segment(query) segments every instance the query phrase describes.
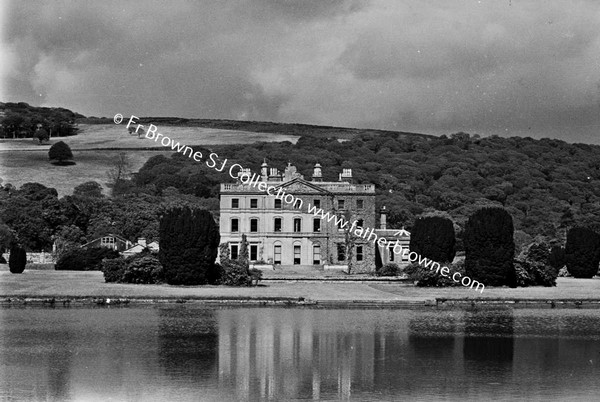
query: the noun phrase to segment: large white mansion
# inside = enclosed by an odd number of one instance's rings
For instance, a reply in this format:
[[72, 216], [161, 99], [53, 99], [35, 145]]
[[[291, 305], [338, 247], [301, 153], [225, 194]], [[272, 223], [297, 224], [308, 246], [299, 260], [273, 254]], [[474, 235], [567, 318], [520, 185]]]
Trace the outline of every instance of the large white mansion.
[[[255, 179], [274, 189], [271, 195], [242, 179], [244, 174], [250, 176], [250, 171], [239, 171], [237, 183], [222, 183], [220, 187], [220, 225], [221, 243], [228, 242], [232, 258], [237, 258], [243, 233], [247, 236], [249, 247], [249, 257], [252, 262], [290, 266], [299, 265], [352, 267], [353, 272], [373, 271], [377, 262], [382, 263], [390, 262], [403, 263], [389, 249], [375, 246], [371, 241], [358, 237], [349, 237], [348, 232], [339, 228], [333, 220], [329, 222], [307, 211], [309, 204], [333, 215], [344, 216], [349, 222], [358, 221], [358, 226], [370, 229], [389, 240], [399, 239], [402, 245], [408, 245], [409, 232], [386, 229], [385, 209], [382, 213], [380, 221], [381, 229], [375, 229], [376, 220], [375, 209], [375, 186], [371, 184], [357, 184], [353, 182], [351, 169], [343, 169], [338, 182], [323, 182], [320, 164], [315, 165], [311, 179], [307, 180], [289, 163], [282, 174], [277, 168], [269, 168], [265, 161]], [[280, 190], [301, 202], [291, 204], [272, 194]], [[347, 245], [351, 240], [352, 244], [349, 260], [346, 255], [349, 249]]]

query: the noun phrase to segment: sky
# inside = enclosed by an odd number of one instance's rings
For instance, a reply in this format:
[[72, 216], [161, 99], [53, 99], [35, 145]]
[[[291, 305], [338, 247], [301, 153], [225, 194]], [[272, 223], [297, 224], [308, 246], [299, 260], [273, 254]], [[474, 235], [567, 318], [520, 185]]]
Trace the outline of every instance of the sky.
[[0, 102], [26, 102], [36, 106], [65, 107], [88, 116], [125, 115], [254, 120], [384, 129], [442, 135], [461, 131], [481, 135], [548, 137], [573, 142], [600, 143], [600, 0], [413, 0], [327, 0], [97, 1], [79, 0], [34, 1], [0, 0]]

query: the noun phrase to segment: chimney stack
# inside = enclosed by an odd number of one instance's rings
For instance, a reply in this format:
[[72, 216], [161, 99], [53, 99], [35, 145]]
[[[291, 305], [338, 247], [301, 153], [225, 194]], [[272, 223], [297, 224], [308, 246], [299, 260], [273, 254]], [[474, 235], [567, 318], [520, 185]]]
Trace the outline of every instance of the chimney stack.
[[387, 229], [387, 215], [388, 211], [387, 211], [385, 206], [383, 206], [380, 211], [380, 229], [384, 230]]
[[318, 163], [316, 163], [313, 170], [312, 181], [322, 181], [322, 176], [321, 165]]

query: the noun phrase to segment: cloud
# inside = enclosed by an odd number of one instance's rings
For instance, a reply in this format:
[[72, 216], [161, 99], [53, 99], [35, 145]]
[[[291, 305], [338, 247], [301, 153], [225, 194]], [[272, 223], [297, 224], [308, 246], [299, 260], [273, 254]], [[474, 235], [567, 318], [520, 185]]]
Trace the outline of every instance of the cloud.
[[1, 55], [13, 54], [11, 65], [4, 70], [2, 99], [65, 107], [90, 115], [126, 114], [264, 120], [392, 129], [439, 134], [466, 131], [484, 134], [550, 136], [572, 141], [595, 141], [600, 124], [600, 39], [597, 27], [600, 22], [600, 4], [594, 1], [579, 0], [560, 2], [515, 1], [415, 2], [338, 0], [334, 1], [248, 0], [243, 1], [159, 2], [102, 2], [82, 1], [9, 3]]

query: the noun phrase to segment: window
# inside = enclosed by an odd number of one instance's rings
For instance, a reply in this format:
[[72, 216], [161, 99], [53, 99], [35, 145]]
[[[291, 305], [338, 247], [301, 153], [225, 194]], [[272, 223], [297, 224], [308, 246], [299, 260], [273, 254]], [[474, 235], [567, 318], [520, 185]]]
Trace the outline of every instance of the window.
[[101, 240], [101, 246], [113, 248], [116, 248], [115, 239], [114, 237], [103, 237]]
[[231, 232], [239, 232], [239, 221], [237, 218], [233, 218], [232, 220], [231, 218]]
[[321, 252], [320, 243], [319, 245], [318, 243], [313, 245], [313, 264], [315, 265], [319, 265], [321, 262]]
[[342, 199], [338, 199], [338, 209], [344, 209], [345, 207], [345, 201]]
[[394, 260], [395, 254], [394, 256], [393, 246], [389, 246], [388, 250], [389, 258], [389, 262], [393, 262]]
[[337, 223], [337, 227], [339, 231], [344, 230], [344, 228], [348, 226], [347, 223], [345, 226], [344, 223], [346, 222], [344, 217], [342, 214], [338, 214], [336, 219]]
[[282, 230], [282, 218], [274, 218], [274, 232], [281, 232]]
[[281, 209], [282, 207], [282, 200], [280, 199], [275, 199], [274, 202], [274, 208], [277, 209]]
[[234, 198], [232, 199], [231, 200], [231, 208], [238, 209], [239, 207], [239, 200], [238, 198]]
[[254, 218], [250, 219], [250, 232], [258, 232], [258, 219]]
[[294, 232], [301, 232], [301, 218], [294, 218]]
[[253, 199], [250, 200], [250, 208], [254, 209], [258, 208], [258, 199], [253, 198]]
[[258, 258], [258, 245], [250, 245], [250, 260], [252, 261], [256, 261]]
[[301, 246], [299, 245], [294, 245], [294, 265], [300, 265], [301, 263]]
[[238, 259], [238, 245], [231, 245], [231, 259], [236, 260]]
[[321, 220], [320, 218], [316, 218], [314, 219], [313, 220], [313, 232], [320, 232], [321, 230]]
[[313, 202], [314, 207], [316, 208], [320, 208], [320, 201], [319, 199], [315, 199]]
[[274, 264], [281, 264], [281, 245], [274, 245]]
[[360, 199], [359, 199], [355, 202], [357, 203], [356, 206], [357, 204], [357, 209], [363, 209], [364, 207], [364, 200]]
[[359, 261], [363, 261], [363, 246], [357, 246], [356, 249], [356, 260]]
[[358, 219], [357, 222], [357, 226], [363, 228], [364, 226], [364, 220], [362, 219]]
[[345, 254], [345, 244], [341, 243], [338, 243], [337, 246], [337, 260], [340, 261], [345, 261], [346, 258]]

